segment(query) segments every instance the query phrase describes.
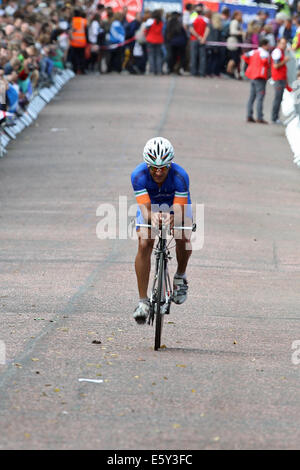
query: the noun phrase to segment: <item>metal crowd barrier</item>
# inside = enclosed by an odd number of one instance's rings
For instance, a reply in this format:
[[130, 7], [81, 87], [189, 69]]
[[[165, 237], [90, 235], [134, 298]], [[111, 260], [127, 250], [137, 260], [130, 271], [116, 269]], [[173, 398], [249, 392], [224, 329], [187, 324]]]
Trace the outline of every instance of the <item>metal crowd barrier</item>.
[[10, 141], [16, 138], [17, 135], [22, 132], [23, 129], [31, 125], [35, 121], [42, 110], [53, 98], [67, 82], [75, 76], [74, 72], [69, 69], [65, 69], [60, 74], [56, 74], [54, 78], [54, 84], [50, 87], [44, 87], [39, 90], [37, 95], [36, 95], [30, 100], [29, 104], [23, 114], [14, 120], [14, 125], [11, 126], [1, 125], [0, 140], [0, 158], [7, 152], [6, 148]]
[[293, 91], [289, 93], [286, 89], [284, 92], [281, 108], [283, 114], [285, 118], [284, 124], [286, 125], [285, 133], [290, 146], [294, 156], [294, 161], [300, 168], [300, 82], [299, 80], [293, 83]]

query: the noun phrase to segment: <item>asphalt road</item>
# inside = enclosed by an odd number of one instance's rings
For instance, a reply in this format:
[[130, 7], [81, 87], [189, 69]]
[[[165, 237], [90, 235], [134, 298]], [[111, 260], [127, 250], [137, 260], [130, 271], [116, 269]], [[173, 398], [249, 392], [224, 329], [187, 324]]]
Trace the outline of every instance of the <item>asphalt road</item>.
[[[299, 340], [300, 268], [299, 170], [292, 162], [292, 155], [281, 127], [245, 123], [245, 106], [249, 89], [245, 82], [185, 77], [141, 77], [112, 75], [79, 77], [71, 81], [42, 113], [37, 121], [9, 146], [8, 154], [0, 162], [0, 340], [6, 344], [6, 364], [0, 366], [0, 449], [300, 449], [300, 366], [292, 363], [292, 342]], [[132, 240], [98, 240], [95, 229], [101, 218], [95, 214], [101, 204], [112, 204], [118, 209], [119, 196], [127, 196], [129, 205], [134, 202], [130, 182], [130, 172], [141, 161], [144, 142], [157, 134], [170, 138], [175, 148], [177, 161], [190, 173], [192, 202], [205, 205], [205, 240], [203, 249], [193, 252], [188, 271], [190, 289], [188, 301], [182, 307], [174, 305], [163, 332], [164, 350], [153, 351], [154, 332], [150, 326], [136, 326], [131, 315], [138, 299], [133, 264], [137, 243]], [[269, 117], [273, 89], [268, 89], [265, 115]], [[100, 383], [79, 382], [79, 377], [104, 381]]]

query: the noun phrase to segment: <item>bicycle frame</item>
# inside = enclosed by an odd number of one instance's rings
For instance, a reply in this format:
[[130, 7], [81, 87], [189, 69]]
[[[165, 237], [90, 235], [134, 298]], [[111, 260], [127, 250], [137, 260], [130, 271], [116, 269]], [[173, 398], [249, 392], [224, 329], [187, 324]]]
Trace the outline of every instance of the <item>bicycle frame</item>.
[[[155, 338], [154, 349], [157, 350], [161, 347], [161, 338], [164, 316], [170, 312], [170, 306], [173, 296], [173, 292], [169, 274], [168, 271], [168, 261], [171, 259], [170, 252], [167, 241], [167, 235], [170, 228], [167, 226], [162, 225], [155, 230], [158, 230], [158, 240], [155, 246], [154, 251], [156, 263], [155, 266], [155, 273], [150, 298], [150, 310], [148, 320], [148, 325], [153, 325], [155, 317], [156, 318], [155, 327]], [[196, 229], [196, 225], [194, 223], [192, 227], [174, 227], [174, 229], [186, 230], [186, 229], [194, 231]], [[151, 224], [137, 224], [138, 227], [153, 228]]]
[[[157, 305], [158, 300], [160, 301], [160, 314], [169, 314], [170, 306], [172, 298], [172, 287], [168, 270], [168, 261], [171, 259], [170, 252], [167, 246], [167, 242], [166, 237], [167, 231], [165, 227], [159, 228], [159, 237], [156, 245], [154, 249], [155, 259], [156, 259], [155, 272], [150, 298], [150, 314], [148, 320], [148, 324], [153, 324], [155, 314], [156, 314], [154, 306]], [[161, 291], [161, 298], [157, 299], [158, 290], [159, 265], [161, 258], [163, 261], [163, 275], [164, 287]]]

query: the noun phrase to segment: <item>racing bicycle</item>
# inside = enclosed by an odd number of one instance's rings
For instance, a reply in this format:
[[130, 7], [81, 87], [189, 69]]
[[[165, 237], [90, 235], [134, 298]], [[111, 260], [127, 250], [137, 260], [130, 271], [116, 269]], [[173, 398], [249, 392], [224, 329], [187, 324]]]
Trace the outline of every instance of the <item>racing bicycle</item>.
[[157, 231], [158, 238], [154, 247], [155, 265], [155, 272], [149, 302], [150, 300], [150, 309], [148, 319], [148, 324], [152, 326], [155, 322], [155, 331], [154, 350], [158, 350], [161, 346], [161, 341], [164, 318], [165, 315], [170, 314], [170, 309], [173, 296], [173, 291], [168, 270], [168, 263], [172, 258], [170, 251], [175, 245], [170, 246], [174, 239], [174, 235], [167, 241], [167, 235], [173, 233], [174, 230], [187, 230], [196, 231], [196, 224], [194, 224], [190, 227], [184, 226], [178, 227], [174, 226], [171, 232], [169, 225], [168, 227], [162, 224], [159, 227], [155, 228], [150, 224], [137, 224], [137, 227], [143, 227]]

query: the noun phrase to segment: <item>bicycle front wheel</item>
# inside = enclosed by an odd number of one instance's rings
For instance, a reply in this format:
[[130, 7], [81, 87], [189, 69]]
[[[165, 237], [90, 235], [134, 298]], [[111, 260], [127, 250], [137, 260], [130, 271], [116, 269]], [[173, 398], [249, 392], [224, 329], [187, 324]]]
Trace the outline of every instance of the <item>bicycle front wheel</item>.
[[157, 350], [161, 347], [161, 339], [163, 324], [164, 316], [161, 312], [161, 306], [163, 298], [165, 291], [165, 287], [164, 282], [165, 284], [164, 271], [165, 265], [164, 254], [161, 252], [158, 265], [158, 278], [157, 293], [155, 309], [156, 313], [155, 330], [155, 342], [154, 349]]

